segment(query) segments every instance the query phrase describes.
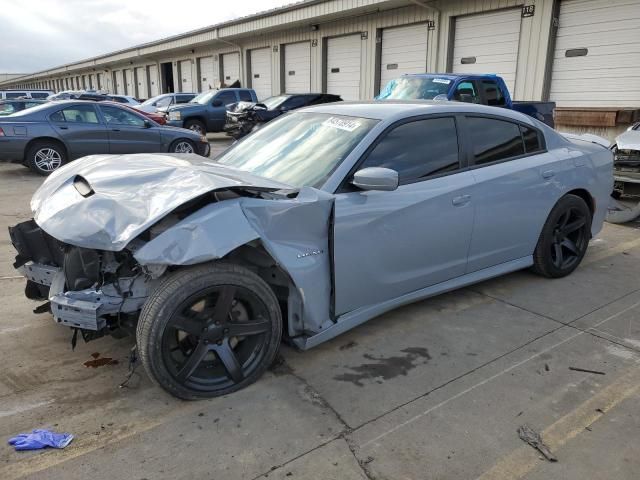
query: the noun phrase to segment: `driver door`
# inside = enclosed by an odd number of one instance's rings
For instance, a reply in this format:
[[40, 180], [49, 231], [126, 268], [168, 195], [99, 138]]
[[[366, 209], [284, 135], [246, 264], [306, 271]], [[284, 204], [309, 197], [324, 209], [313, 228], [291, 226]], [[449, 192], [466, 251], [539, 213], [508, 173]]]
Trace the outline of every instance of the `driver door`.
[[462, 155], [459, 148], [455, 117], [450, 116], [430, 117], [405, 122], [386, 131], [365, 156], [358, 169], [369, 167], [387, 167], [399, 173], [399, 187], [393, 191], [359, 190], [349, 185], [346, 190], [336, 194], [335, 207], [334, 234], [335, 316], [360, 308], [384, 302], [432, 285], [463, 275], [465, 271], [475, 212], [470, 192], [474, 184], [472, 172], [463, 170]]
[[235, 91], [223, 91], [218, 93], [211, 102], [211, 106], [209, 108], [209, 121], [207, 127], [208, 131], [213, 131], [215, 132], [222, 131], [226, 120], [227, 105], [238, 102]]
[[144, 117], [120, 107], [104, 105], [99, 105], [107, 125], [109, 137], [109, 153], [114, 154], [145, 153], [154, 153], [162, 151], [162, 146], [159, 129], [153, 126], [148, 127]]

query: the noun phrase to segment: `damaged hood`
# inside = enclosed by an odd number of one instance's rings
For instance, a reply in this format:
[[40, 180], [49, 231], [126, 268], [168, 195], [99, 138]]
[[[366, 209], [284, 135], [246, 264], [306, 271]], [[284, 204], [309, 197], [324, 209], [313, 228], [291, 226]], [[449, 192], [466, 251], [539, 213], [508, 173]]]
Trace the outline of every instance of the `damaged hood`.
[[122, 250], [131, 240], [179, 206], [208, 192], [229, 188], [249, 188], [274, 191], [293, 187], [229, 167], [217, 164], [206, 158], [191, 154], [132, 154], [128, 155], [95, 155], [82, 158], [61, 168], [48, 177], [32, 198], [31, 207], [36, 222], [45, 231], [58, 240], [81, 247], [115, 251]]
[[640, 151], [640, 131], [634, 130], [629, 130], [616, 137], [616, 142], [618, 149], [623, 150], [631, 150]]

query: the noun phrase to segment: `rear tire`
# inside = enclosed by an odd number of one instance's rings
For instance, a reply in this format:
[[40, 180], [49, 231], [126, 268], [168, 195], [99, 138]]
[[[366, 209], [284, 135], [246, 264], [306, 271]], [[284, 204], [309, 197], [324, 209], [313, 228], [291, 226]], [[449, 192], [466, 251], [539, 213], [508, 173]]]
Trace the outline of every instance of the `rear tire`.
[[543, 227], [533, 256], [534, 260], [533, 271], [548, 278], [560, 278], [568, 275], [574, 271], [581, 262], [587, 250], [591, 234], [591, 225], [592, 217], [591, 212], [583, 199], [569, 193], [559, 200], [550, 213]]
[[66, 163], [67, 159], [66, 151], [59, 142], [43, 140], [34, 142], [29, 148], [26, 154], [25, 163], [31, 170], [43, 176], [49, 175]]
[[194, 144], [191, 140], [187, 139], [178, 139], [172, 143], [169, 149], [170, 153], [197, 153], [196, 148]]
[[278, 351], [282, 333], [282, 320], [279, 304], [271, 288], [256, 274], [241, 266], [227, 263], [213, 263], [180, 270], [169, 275], [150, 296], [142, 309], [137, 328], [137, 343], [142, 363], [150, 378], [173, 396], [189, 400], [225, 395], [245, 387], [256, 381], [272, 363]]
[[189, 129], [201, 135], [206, 135], [206, 128], [203, 122], [202, 122], [198, 120], [189, 120], [185, 122], [184, 127], [185, 128]]

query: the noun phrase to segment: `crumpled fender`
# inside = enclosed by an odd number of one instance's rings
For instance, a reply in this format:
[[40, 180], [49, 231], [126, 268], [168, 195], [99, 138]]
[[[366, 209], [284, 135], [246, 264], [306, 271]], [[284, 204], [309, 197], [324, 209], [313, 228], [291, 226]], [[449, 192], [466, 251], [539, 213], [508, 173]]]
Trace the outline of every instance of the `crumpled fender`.
[[640, 151], [640, 131], [634, 130], [630, 130], [623, 133], [616, 137], [616, 142], [618, 149], [623, 150], [631, 150]]
[[281, 268], [287, 272], [302, 298], [305, 328], [315, 330], [330, 319], [331, 285], [329, 235], [334, 196], [311, 187], [303, 187], [296, 198], [270, 200], [251, 198], [241, 198], [214, 203], [204, 207], [165, 231], [136, 251], [133, 255], [141, 265], [192, 265], [221, 258], [237, 248], [253, 240], [259, 239]]

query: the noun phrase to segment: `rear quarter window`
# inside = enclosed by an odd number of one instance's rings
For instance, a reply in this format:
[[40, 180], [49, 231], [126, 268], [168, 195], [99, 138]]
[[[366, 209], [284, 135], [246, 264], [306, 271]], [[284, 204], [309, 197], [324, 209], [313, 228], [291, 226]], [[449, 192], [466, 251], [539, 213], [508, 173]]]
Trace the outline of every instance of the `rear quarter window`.
[[246, 90], [242, 90], [239, 92], [239, 96], [241, 101], [245, 101], [252, 102], [253, 100], [253, 98], [250, 91]]
[[493, 118], [477, 117], [467, 117], [466, 121], [474, 156], [474, 164], [478, 165], [505, 160], [525, 154], [525, 149], [519, 124]]

